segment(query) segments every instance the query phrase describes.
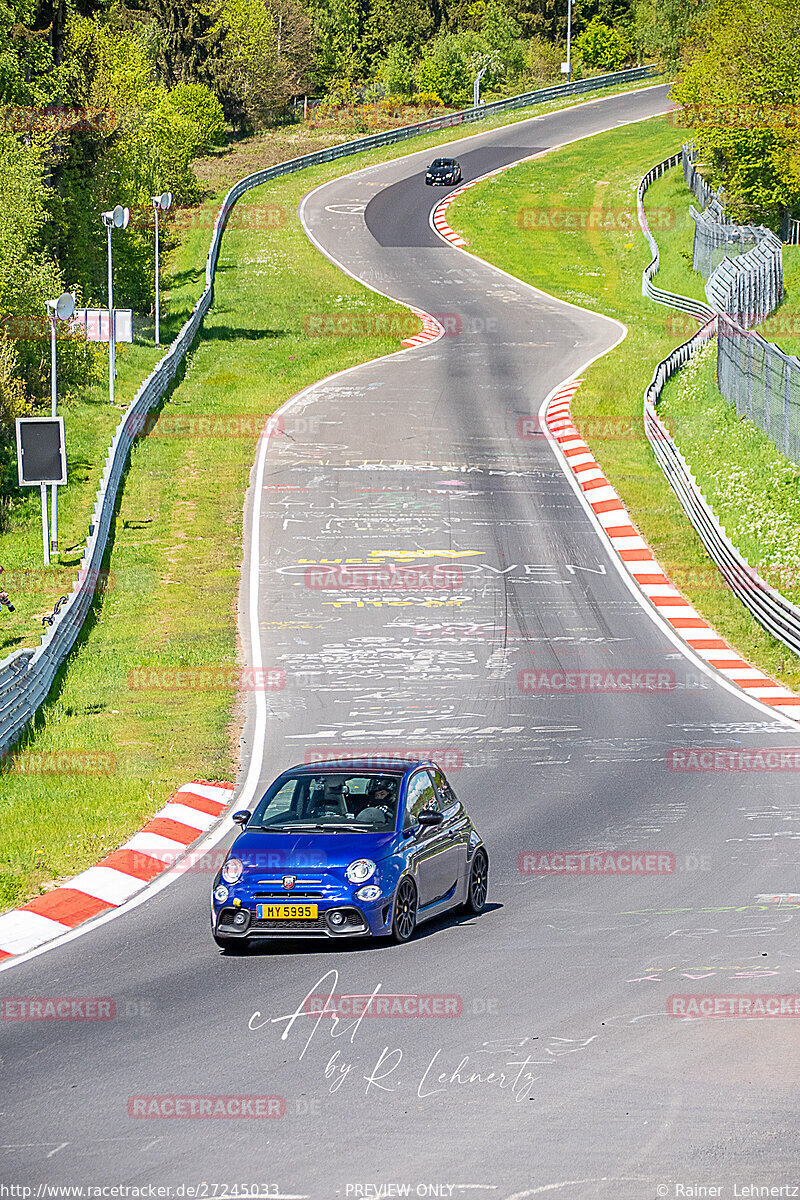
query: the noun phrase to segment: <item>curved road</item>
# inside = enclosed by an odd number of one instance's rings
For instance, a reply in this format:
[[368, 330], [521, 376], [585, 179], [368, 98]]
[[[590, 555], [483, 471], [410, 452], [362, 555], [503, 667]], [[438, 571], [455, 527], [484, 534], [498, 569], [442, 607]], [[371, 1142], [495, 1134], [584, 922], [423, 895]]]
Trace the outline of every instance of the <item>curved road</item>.
[[[665, 1012], [670, 994], [793, 993], [798, 989], [797, 907], [758, 903], [757, 896], [797, 891], [797, 810], [792, 775], [694, 774], [667, 769], [671, 748], [800, 746], [794, 730], [717, 681], [679, 647], [622, 579], [546, 439], [517, 436], [558, 383], [619, 340], [616, 324], [552, 300], [441, 243], [428, 226], [431, 205], [442, 196], [420, 182], [430, 150], [336, 179], [306, 197], [301, 214], [312, 238], [345, 269], [385, 293], [439, 315], [448, 336], [321, 382], [288, 404], [281, 435], [262, 444], [246, 509], [253, 545], [246, 559], [240, 631], [250, 662], [286, 671], [284, 690], [250, 697], [239, 795], [243, 802], [280, 769], [313, 753], [365, 749], [439, 751], [493, 854], [489, 909], [479, 920], [454, 918], [425, 927], [407, 948], [285, 943], [232, 956], [218, 953], [207, 930], [208, 871], [191, 871], [130, 912], [0, 975], [3, 996], [113, 996], [118, 1016], [107, 1022], [2, 1022], [3, 1119], [0, 1176], [6, 1183], [144, 1184], [240, 1186], [239, 1194], [310, 1197], [414, 1195], [639, 1199], [694, 1194], [687, 1187], [791, 1184], [796, 1155], [797, 1034], [793, 1021], [676, 1020]], [[650, 88], [465, 138], [456, 148], [466, 179], [551, 146], [666, 110], [666, 89]], [[457, 996], [458, 1016], [370, 1020], [346, 1026], [273, 1020], [292, 1013], [330, 970], [329, 991]], [[656, 876], [547, 878], [520, 872], [517, 857], [536, 850], [651, 850], [675, 856], [676, 872]], [[281, 1121], [131, 1119], [128, 1097], [158, 1094], [281, 1095], [287, 1108]], [[520, 670], [641, 669], [665, 675], [671, 687], [648, 694], [556, 695], [519, 690]], [[312, 568], [341, 562], [460, 568], [456, 589], [358, 590]]]

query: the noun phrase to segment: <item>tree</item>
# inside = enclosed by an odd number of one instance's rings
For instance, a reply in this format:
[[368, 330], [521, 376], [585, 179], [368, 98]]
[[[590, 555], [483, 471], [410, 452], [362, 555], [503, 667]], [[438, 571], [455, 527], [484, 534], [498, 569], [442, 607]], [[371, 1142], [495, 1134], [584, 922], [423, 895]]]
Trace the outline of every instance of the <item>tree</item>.
[[413, 94], [415, 83], [414, 64], [411, 54], [402, 42], [397, 42], [389, 47], [389, 52], [379, 65], [377, 74], [384, 91], [387, 95], [396, 96], [409, 100]]
[[640, 55], [657, 58], [668, 71], [674, 72], [680, 63], [682, 46], [691, 40], [699, 24], [707, 13], [709, 0], [636, 0], [634, 15], [633, 36]]
[[793, 0], [716, 0], [706, 20], [702, 23], [694, 49], [689, 52], [690, 63], [672, 93], [683, 108], [683, 121], [692, 133], [710, 170], [711, 183], [723, 185], [731, 214], [740, 219], [777, 224], [784, 212], [800, 205], [800, 11]]
[[[64, 277], [46, 250], [45, 234], [50, 214], [48, 208], [50, 190], [46, 180], [49, 139], [35, 136], [24, 141], [9, 133], [0, 135], [0, 176], [4, 180], [0, 197], [0, 474], [8, 464], [9, 444], [13, 444], [13, 419], [31, 408], [33, 403], [49, 396], [49, 335], [44, 317], [44, 302], [65, 290]], [[93, 352], [87, 354], [67, 337], [59, 350], [59, 380], [66, 393], [92, 379], [96, 360]], [[9, 480], [4, 476], [4, 489]]]
[[478, 56], [487, 54], [490, 49], [484, 38], [476, 33], [465, 31], [458, 34], [440, 34], [425, 52], [417, 67], [417, 81], [420, 92], [435, 93], [447, 104], [466, 104], [471, 102], [473, 81], [475, 73], [473, 64]]
[[521, 74], [525, 64], [524, 49], [520, 37], [520, 27], [500, 0], [487, 0], [480, 27], [480, 33], [495, 56], [496, 67], [491, 67], [486, 76], [486, 87], [490, 88], [497, 85], [501, 77], [512, 80]]
[[223, 35], [219, 20], [219, 10], [211, 0], [128, 0], [130, 8], [148, 16], [159, 29], [156, 60], [161, 82], [170, 87], [180, 82], [210, 82], [211, 61]]
[[599, 17], [595, 17], [575, 39], [575, 52], [588, 67], [609, 71], [619, 70], [633, 55], [633, 47], [630, 41], [621, 30], [604, 23]]
[[317, 0], [310, 12], [317, 48], [313, 73], [318, 83], [327, 89], [335, 88], [341, 81], [353, 81], [361, 78], [363, 71], [363, 56], [361, 42], [361, 30], [365, 15], [364, 0]]

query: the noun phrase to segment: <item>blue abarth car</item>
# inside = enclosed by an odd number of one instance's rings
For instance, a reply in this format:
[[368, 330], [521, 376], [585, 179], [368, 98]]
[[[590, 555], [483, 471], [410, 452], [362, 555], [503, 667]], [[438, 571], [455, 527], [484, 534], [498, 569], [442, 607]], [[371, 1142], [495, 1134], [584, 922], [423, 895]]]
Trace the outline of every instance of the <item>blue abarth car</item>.
[[388, 937], [399, 943], [408, 942], [419, 923], [460, 906], [477, 915], [485, 907], [489, 859], [481, 838], [440, 768], [433, 763], [374, 759], [311, 764], [291, 768], [275, 779], [253, 811], [235, 812], [234, 820], [242, 826], [214, 883], [212, 899], [212, 932], [217, 944], [225, 948], [244, 939], [313, 936], [336, 937]]

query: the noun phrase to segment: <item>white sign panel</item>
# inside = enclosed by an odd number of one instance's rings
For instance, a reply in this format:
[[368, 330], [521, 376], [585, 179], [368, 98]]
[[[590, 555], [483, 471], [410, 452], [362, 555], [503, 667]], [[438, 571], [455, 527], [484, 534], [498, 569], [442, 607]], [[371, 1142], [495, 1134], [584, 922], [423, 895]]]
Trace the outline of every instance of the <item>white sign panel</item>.
[[[83, 330], [86, 340], [100, 342], [109, 342], [109, 324], [107, 308], [77, 308], [70, 322], [71, 328]], [[115, 342], [132, 342], [132, 310], [125, 310], [115, 309]]]

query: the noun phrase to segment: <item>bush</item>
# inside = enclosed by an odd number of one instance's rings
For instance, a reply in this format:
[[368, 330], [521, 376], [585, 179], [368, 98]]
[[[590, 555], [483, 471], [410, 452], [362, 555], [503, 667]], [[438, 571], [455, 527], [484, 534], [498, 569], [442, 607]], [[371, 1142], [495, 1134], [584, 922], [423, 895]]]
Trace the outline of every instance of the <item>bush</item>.
[[417, 79], [420, 93], [434, 92], [448, 105], [464, 105], [471, 102], [474, 76], [474, 59], [489, 52], [487, 42], [478, 34], [469, 31], [456, 34], [441, 34], [427, 49], [417, 68]]
[[575, 39], [574, 46], [576, 54], [587, 67], [608, 71], [618, 70], [635, 55], [633, 46], [626, 34], [617, 28], [606, 24], [599, 17], [595, 17], [589, 24]]
[[214, 147], [223, 144], [225, 136], [225, 121], [221, 104], [209, 89], [198, 83], [179, 83], [164, 98], [161, 106], [175, 128], [179, 127], [192, 156], [207, 153]]
[[560, 79], [560, 64], [563, 60], [562, 48], [539, 36], [534, 36], [529, 41], [525, 50], [525, 61], [530, 83], [537, 85], [543, 85]]
[[419, 106], [427, 108], [442, 107], [443, 102], [440, 96], [435, 92], [420, 92], [415, 100]]
[[413, 63], [411, 55], [403, 43], [398, 42], [390, 46], [387, 55], [379, 65], [377, 74], [379, 83], [383, 86], [388, 98], [397, 97], [400, 101], [407, 100], [412, 96], [415, 84]]

